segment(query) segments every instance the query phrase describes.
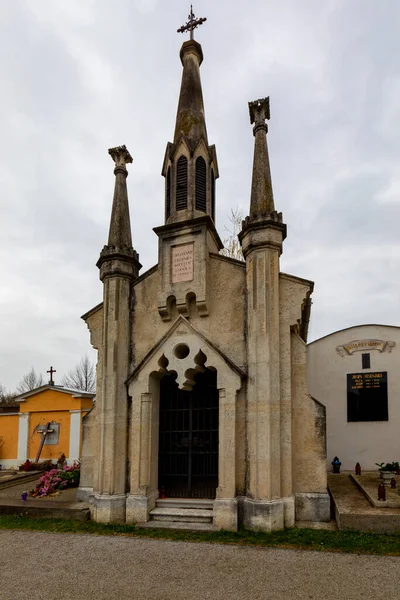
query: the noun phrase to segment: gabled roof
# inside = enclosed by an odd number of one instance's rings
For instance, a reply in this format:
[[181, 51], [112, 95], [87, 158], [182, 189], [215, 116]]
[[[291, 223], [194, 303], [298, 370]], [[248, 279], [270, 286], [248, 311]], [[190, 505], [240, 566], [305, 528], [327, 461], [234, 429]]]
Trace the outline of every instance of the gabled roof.
[[399, 330], [400, 326], [383, 324], [371, 323], [366, 323], [368, 324], [363, 324], [355, 325], [338, 330], [334, 331], [308, 343], [308, 347], [309, 346], [324, 339], [342, 332], [354, 329], [365, 327], [372, 327], [370, 328], [379, 327], [395, 329]]
[[126, 381], [127, 385], [139, 372], [144, 366], [162, 346], [167, 339], [170, 337], [182, 322], [188, 329], [198, 336], [220, 356], [231, 368], [234, 371], [244, 380], [247, 376], [246, 372], [238, 366], [222, 351], [199, 331], [192, 326], [186, 318], [181, 315], [179, 316], [170, 328], [159, 340], [140, 362], [133, 371]]
[[19, 402], [25, 401], [28, 398], [35, 395], [47, 390], [54, 390], [71, 395], [74, 398], [94, 398], [96, 393], [91, 393], [86, 391], [69, 388], [63, 386], [46, 384], [37, 388], [30, 390], [19, 395], [14, 398], [14, 401]]

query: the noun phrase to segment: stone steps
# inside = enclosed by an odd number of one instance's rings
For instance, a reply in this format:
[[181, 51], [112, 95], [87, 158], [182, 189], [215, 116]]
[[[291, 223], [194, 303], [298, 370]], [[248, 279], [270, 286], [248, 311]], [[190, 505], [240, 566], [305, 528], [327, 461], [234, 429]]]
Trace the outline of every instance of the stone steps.
[[160, 499], [156, 501], [156, 508], [179, 508], [196, 509], [200, 509], [213, 510], [213, 500], [206, 499], [178, 498], [168, 498], [164, 499]]
[[150, 512], [150, 520], [153, 521], [186, 522], [195, 523], [212, 523], [213, 517], [213, 511], [211, 510], [195, 508], [159, 508], [157, 507]]
[[140, 528], [159, 529], [184, 530], [189, 531], [213, 531], [215, 530], [213, 525], [209, 523], [180, 522], [174, 521], [150, 521], [146, 523], [137, 523], [136, 526]]
[[203, 531], [209, 531], [213, 530], [213, 501], [207, 499], [171, 498], [157, 500], [156, 506], [149, 514], [149, 521], [138, 526], [152, 528], [150, 527], [169, 529], [181, 529]]

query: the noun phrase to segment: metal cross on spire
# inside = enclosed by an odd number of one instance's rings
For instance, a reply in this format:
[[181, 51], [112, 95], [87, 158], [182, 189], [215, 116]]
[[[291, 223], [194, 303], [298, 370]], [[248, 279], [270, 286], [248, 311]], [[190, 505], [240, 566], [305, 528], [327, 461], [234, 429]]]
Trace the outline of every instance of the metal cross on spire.
[[193, 40], [194, 38], [193, 32], [195, 28], [196, 28], [204, 23], [207, 19], [208, 18], [200, 18], [196, 19], [194, 14], [193, 11], [192, 4], [190, 8], [190, 13], [188, 16], [188, 22], [177, 30], [178, 33], [183, 33], [187, 31], [190, 31], [190, 39]]

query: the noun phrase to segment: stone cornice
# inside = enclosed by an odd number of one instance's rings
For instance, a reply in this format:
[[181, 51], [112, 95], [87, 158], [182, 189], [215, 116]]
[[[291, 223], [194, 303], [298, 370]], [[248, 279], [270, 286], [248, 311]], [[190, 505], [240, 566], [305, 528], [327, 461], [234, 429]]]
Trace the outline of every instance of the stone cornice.
[[197, 218], [181, 221], [175, 222], [154, 228], [152, 229], [159, 237], [163, 237], [167, 234], [172, 234], [176, 231], [184, 229], [189, 229], [193, 228], [197, 226], [206, 225], [208, 229], [213, 237], [219, 249], [221, 249], [224, 247], [222, 242], [216, 229], [213, 221], [209, 215], [205, 215]]
[[269, 213], [262, 217], [257, 219], [252, 219], [251, 217], [247, 217], [242, 223], [242, 229], [238, 236], [241, 243], [247, 233], [253, 231], [257, 231], [265, 229], [274, 229], [282, 232], [282, 240], [286, 239], [287, 231], [287, 226], [283, 223], [282, 218], [282, 213], [277, 213], [277, 211], [273, 211], [272, 213]]

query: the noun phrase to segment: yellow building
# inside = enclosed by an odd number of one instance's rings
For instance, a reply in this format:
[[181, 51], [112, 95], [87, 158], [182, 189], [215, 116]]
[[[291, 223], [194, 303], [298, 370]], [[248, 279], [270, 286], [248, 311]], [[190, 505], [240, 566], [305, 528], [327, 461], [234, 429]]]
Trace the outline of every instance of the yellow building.
[[19, 405], [19, 412], [11, 413], [0, 413], [0, 464], [3, 469], [18, 466], [28, 460], [35, 461], [43, 435], [45, 437], [39, 460], [46, 460], [50, 459], [56, 462], [60, 454], [64, 453], [69, 463], [79, 459], [81, 455], [82, 425], [82, 418], [92, 409], [94, 394], [87, 392], [54, 385], [48, 384], [17, 396], [15, 400]]

